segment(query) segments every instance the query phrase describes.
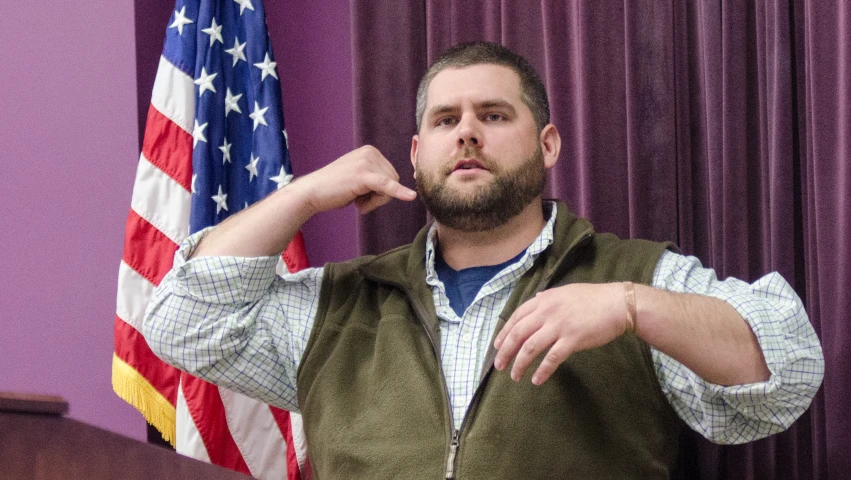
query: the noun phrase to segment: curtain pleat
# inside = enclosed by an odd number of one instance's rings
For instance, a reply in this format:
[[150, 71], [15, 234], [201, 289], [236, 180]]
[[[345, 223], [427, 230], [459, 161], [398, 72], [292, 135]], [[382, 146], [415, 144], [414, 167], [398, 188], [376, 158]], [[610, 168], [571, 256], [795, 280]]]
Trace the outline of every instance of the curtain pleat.
[[[547, 194], [565, 200], [573, 211], [590, 219], [598, 230], [625, 236], [674, 241], [723, 276], [752, 280], [770, 271], [779, 271], [798, 291], [822, 340], [826, 359], [826, 379], [810, 410], [787, 432], [744, 446], [715, 446], [693, 433], [683, 434], [677, 479], [844, 479], [851, 470], [851, 349], [847, 348], [851, 335], [851, 143], [851, 9], [847, 2], [679, 0], [640, 2], [625, 0], [430, 0], [414, 2], [352, 0], [356, 131], [357, 142], [375, 144], [385, 152], [405, 180], [412, 173], [407, 152], [415, 129], [413, 116], [416, 82], [441, 51], [461, 41], [486, 40], [502, 43], [528, 58], [548, 85], [552, 117], [564, 140], [561, 158], [548, 179]], [[365, 218], [361, 225], [362, 252], [371, 253], [409, 242], [425, 217], [424, 210], [396, 202]]]
[[[409, 187], [414, 188], [413, 169], [410, 159], [411, 139], [416, 130], [415, 117], [415, 96], [418, 82], [427, 65], [425, 40], [425, 5], [418, 2], [402, 2], [390, 0], [372, 1], [353, 0], [351, 7], [353, 27], [352, 31], [354, 140], [357, 145], [374, 145], [392, 163], [400, 177], [400, 182]], [[391, 207], [382, 208], [359, 218], [358, 231], [360, 253], [374, 254], [385, 251], [400, 244], [400, 238], [410, 241], [426, 220], [425, 210], [420, 202], [393, 201]]]
[[804, 99], [806, 145], [802, 152], [807, 190], [805, 199], [806, 215], [803, 226], [806, 232], [805, 267], [807, 271], [807, 306], [822, 340], [826, 361], [826, 375], [818, 408], [823, 409], [821, 421], [816, 427], [825, 429], [820, 438], [823, 443], [817, 470], [830, 478], [847, 478], [851, 469], [851, 418], [848, 414], [851, 395], [851, 351], [848, 347], [851, 327], [849, 316], [851, 309], [851, 202], [851, 84], [851, 10], [847, 2], [803, 2], [803, 19], [804, 56], [796, 61], [805, 74]]

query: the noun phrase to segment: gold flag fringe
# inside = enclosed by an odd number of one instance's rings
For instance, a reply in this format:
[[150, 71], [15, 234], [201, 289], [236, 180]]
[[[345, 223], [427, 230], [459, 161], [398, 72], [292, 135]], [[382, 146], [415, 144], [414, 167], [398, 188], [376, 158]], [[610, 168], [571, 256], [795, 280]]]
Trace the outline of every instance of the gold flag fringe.
[[167, 441], [174, 447], [175, 443], [175, 407], [164, 397], [134, 368], [113, 354], [112, 373], [112, 381], [113, 389], [119, 397], [137, 409], [149, 423], [159, 430], [163, 437]]

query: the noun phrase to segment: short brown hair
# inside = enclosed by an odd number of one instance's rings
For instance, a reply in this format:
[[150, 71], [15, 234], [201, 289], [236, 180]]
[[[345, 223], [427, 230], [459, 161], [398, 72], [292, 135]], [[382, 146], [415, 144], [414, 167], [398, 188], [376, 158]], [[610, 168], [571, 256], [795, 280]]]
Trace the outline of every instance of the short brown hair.
[[492, 64], [508, 67], [517, 73], [520, 78], [521, 90], [521, 99], [531, 110], [538, 131], [542, 130], [550, 121], [550, 114], [546, 89], [538, 74], [526, 59], [501, 45], [488, 42], [473, 42], [459, 44], [443, 52], [440, 56], [429, 68], [419, 83], [416, 100], [416, 113], [417, 131], [421, 128], [426, 102], [427, 90], [432, 80], [438, 73], [447, 68], [459, 68], [481, 64]]

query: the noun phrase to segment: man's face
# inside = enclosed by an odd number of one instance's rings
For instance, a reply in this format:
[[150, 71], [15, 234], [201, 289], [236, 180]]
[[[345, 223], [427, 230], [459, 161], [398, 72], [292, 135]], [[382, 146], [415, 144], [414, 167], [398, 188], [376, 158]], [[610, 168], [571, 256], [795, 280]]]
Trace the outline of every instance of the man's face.
[[532, 200], [541, 195], [546, 177], [546, 166], [537, 129], [531, 111], [522, 100], [519, 76], [509, 68], [490, 64], [482, 64], [466, 67], [445, 69], [434, 77], [427, 90], [427, 102], [419, 134], [413, 140], [411, 153], [419, 195], [429, 211], [440, 224], [463, 231], [482, 231], [498, 227], [520, 213]]

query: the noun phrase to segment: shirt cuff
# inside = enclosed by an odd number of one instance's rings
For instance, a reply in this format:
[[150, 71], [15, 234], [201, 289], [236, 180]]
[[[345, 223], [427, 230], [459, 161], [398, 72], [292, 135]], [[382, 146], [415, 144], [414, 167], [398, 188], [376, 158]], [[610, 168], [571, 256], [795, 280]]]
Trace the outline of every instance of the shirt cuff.
[[765, 400], [770, 397], [776, 406], [798, 407], [809, 403], [807, 397], [817, 389], [823, 375], [823, 365], [820, 344], [799, 297], [781, 275], [775, 272], [767, 274], [751, 284], [732, 277], [720, 281], [712, 269], [704, 268], [696, 258], [665, 252], [654, 276], [654, 286], [668, 290], [710, 296], [727, 302], [743, 317], [755, 335], [771, 375], [766, 381], [748, 384], [725, 386], [714, 384], [696, 376], [693, 381], [703, 385], [700, 389], [709, 397], [719, 398], [736, 407], [741, 412], [763, 405]]
[[771, 273], [750, 284], [734, 279], [730, 284], [738, 284], [739, 292], [721, 292], [713, 296], [727, 302], [743, 317], [755, 334], [770, 374], [769, 379], [763, 382], [729, 386], [722, 386], [707, 382], [707, 386], [713, 393], [722, 397], [740, 410], [758, 407], [765, 398], [772, 397], [778, 405], [801, 406], [801, 392], [785, 394], [784, 390], [793, 386], [811, 384], [813, 394], [820, 384], [823, 373], [822, 355], [820, 345], [800, 299], [788, 283], [778, 273]]

